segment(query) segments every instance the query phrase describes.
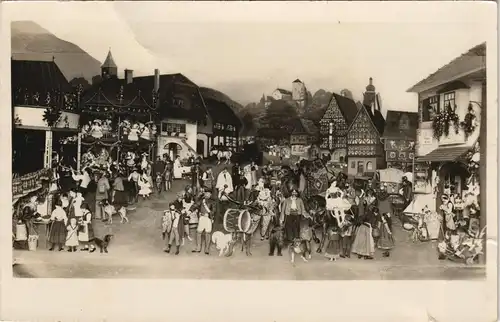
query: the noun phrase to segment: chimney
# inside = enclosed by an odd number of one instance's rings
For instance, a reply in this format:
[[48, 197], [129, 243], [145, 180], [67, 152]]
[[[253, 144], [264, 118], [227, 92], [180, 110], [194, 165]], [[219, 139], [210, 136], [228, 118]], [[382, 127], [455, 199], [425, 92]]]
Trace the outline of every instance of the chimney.
[[125, 76], [126, 84], [131, 84], [133, 81], [133, 70], [125, 69], [124, 74], [125, 72]]
[[371, 76], [369, 79], [369, 85], [373, 85], [373, 80]]
[[160, 74], [159, 69], [155, 69], [154, 72], [154, 88], [155, 92], [158, 92], [160, 83]]

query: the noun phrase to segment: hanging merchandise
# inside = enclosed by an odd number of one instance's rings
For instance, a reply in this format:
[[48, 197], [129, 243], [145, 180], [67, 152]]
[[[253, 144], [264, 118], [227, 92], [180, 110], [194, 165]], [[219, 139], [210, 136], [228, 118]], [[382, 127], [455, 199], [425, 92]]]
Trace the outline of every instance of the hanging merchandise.
[[456, 134], [460, 133], [459, 132], [460, 126], [460, 122], [459, 117], [456, 111], [457, 106], [455, 105], [453, 109], [450, 105], [445, 108], [445, 110], [435, 116], [432, 123], [433, 135], [438, 141], [442, 137], [448, 137], [450, 130], [450, 126], [452, 125]]

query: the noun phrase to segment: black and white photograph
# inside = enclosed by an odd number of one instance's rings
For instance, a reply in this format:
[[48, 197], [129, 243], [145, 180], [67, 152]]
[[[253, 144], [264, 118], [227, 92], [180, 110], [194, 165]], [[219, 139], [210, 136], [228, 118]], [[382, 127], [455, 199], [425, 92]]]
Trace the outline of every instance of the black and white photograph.
[[[425, 10], [414, 11], [414, 20], [392, 17], [381, 7], [381, 16], [369, 18], [368, 11], [356, 6], [363, 15], [344, 21], [340, 13], [330, 19], [320, 10], [296, 12], [287, 19], [285, 7], [260, 5], [261, 21], [253, 5], [232, 6], [236, 16], [218, 14], [200, 19], [191, 18], [195, 11], [202, 15], [201, 5], [177, 6], [161, 15], [161, 3], [117, 3], [55, 3], [9, 6], [6, 36], [10, 45], [10, 62], [2, 60], [5, 81], [10, 81], [10, 103], [11, 153], [11, 203], [13, 280], [54, 279], [230, 280], [235, 281], [486, 281], [487, 262], [496, 259], [496, 153], [497, 99], [495, 17], [478, 6], [448, 8], [426, 17]], [[331, 290], [331, 297], [341, 296], [349, 284]], [[486, 250], [490, 239], [495, 244], [494, 253]], [[411, 17], [410, 10], [401, 6], [402, 15]], [[478, 297], [464, 290], [460, 297]], [[356, 310], [370, 308], [359, 302]], [[225, 9], [212, 3], [214, 12]], [[80, 298], [68, 289], [66, 296]]]

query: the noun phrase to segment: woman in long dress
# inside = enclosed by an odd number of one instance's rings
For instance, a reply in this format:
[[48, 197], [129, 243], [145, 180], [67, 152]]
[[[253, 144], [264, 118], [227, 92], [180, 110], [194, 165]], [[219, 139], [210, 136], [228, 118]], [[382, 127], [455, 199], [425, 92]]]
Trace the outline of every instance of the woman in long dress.
[[182, 165], [180, 160], [180, 156], [176, 156], [176, 158], [174, 162], [173, 169], [174, 179], [182, 179], [182, 169], [181, 171]]
[[49, 238], [49, 242], [52, 244], [49, 250], [54, 250], [55, 247], [59, 246], [59, 251], [63, 251], [63, 247], [66, 242], [67, 229], [66, 227], [68, 219], [65, 211], [62, 206], [62, 200], [58, 198], [55, 202], [55, 208], [52, 212], [50, 220], [51, 222]]
[[[360, 223], [361, 223], [357, 229], [354, 241], [352, 247], [352, 252], [358, 255], [359, 260], [362, 258], [367, 259], [372, 259], [375, 251], [375, 243], [373, 237], [373, 227], [375, 220], [372, 211], [365, 211], [362, 216], [358, 217]], [[374, 208], [373, 211], [378, 213], [378, 209]]]
[[375, 212], [376, 221], [376, 225], [379, 231], [379, 235], [376, 239], [376, 246], [383, 251], [383, 257], [389, 257], [391, 249], [395, 247], [395, 242], [392, 233], [392, 221], [390, 213], [384, 213], [380, 214]]

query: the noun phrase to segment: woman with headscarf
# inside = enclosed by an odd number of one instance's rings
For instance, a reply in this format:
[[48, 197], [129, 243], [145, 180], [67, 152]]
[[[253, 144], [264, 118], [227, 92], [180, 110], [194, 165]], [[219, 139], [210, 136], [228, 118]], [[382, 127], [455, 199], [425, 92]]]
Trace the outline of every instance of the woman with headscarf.
[[296, 238], [300, 238], [300, 219], [306, 212], [304, 204], [302, 200], [299, 196], [299, 191], [294, 187], [291, 192], [291, 196], [284, 201], [281, 210], [280, 223], [284, 224], [285, 230], [285, 235], [288, 241], [291, 241]]
[[365, 202], [360, 200], [360, 210], [363, 209], [358, 217], [358, 221], [359, 225], [356, 231], [355, 237], [354, 241], [352, 245], [352, 252], [358, 255], [359, 260], [362, 258], [367, 259], [372, 259], [375, 251], [375, 243], [373, 237], [373, 227], [375, 220], [372, 211], [364, 211], [364, 207], [361, 205]]

